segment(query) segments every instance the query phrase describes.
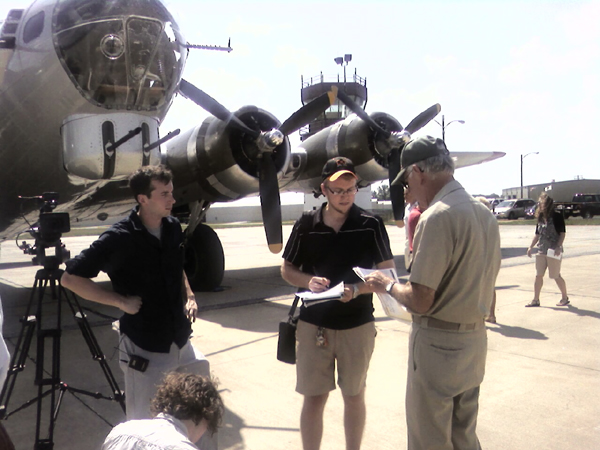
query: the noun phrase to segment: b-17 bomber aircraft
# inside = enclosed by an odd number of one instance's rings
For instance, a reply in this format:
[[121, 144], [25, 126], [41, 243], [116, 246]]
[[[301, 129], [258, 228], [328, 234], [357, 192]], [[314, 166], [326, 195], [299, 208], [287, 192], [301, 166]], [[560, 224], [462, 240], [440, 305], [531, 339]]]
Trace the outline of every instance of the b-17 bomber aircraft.
[[[400, 152], [412, 134], [434, 118], [441, 106], [431, 106], [404, 127], [388, 113], [366, 113], [349, 95], [334, 88], [302, 107], [282, 123], [270, 113], [256, 106], [245, 106], [233, 113], [182, 76], [189, 48], [169, 10], [158, 0], [37, 0], [25, 10], [12, 9], [2, 26], [0, 41], [0, 239], [13, 239], [41, 217], [37, 199], [44, 192], [56, 192], [61, 198], [55, 212], [69, 212], [71, 223], [124, 216], [134, 204], [126, 184], [127, 176], [142, 165], [163, 163], [173, 170], [177, 216], [190, 217], [186, 233], [186, 270], [194, 289], [210, 291], [221, 284], [224, 268], [223, 248], [215, 232], [201, 221], [211, 204], [236, 200], [251, 195], [260, 195], [267, 242], [273, 253], [282, 249], [280, 191], [316, 192], [319, 188], [321, 168], [328, 159], [337, 155], [350, 158], [355, 164], [361, 186], [393, 177], [399, 172]], [[159, 128], [177, 93], [213, 114], [188, 131], [168, 130], [162, 138]], [[342, 102], [354, 113], [340, 122], [322, 130], [292, 149], [287, 137], [310, 122], [336, 102]], [[489, 161], [505, 155], [499, 152], [453, 154], [459, 167]], [[395, 219], [402, 219], [404, 205], [402, 191], [392, 187]]]

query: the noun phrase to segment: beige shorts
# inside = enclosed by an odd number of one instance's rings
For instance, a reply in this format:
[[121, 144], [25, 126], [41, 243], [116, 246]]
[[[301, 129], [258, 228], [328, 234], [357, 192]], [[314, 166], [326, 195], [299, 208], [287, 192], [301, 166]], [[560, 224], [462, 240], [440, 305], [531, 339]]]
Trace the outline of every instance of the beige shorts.
[[536, 275], [543, 277], [546, 271], [546, 268], [548, 268], [549, 276], [552, 280], [560, 277], [561, 259], [552, 258], [542, 254], [537, 254], [535, 260], [536, 258]]
[[347, 396], [357, 396], [366, 385], [367, 372], [375, 343], [376, 330], [374, 322], [370, 322], [361, 326], [345, 330], [324, 329], [324, 334], [327, 344], [323, 347], [317, 346], [316, 339], [318, 327], [300, 320], [297, 327], [297, 348], [296, 357], [297, 379], [296, 392], [306, 396], [313, 396], [325, 394], [336, 389], [335, 377], [336, 361], [338, 377], [337, 382], [343, 394]]

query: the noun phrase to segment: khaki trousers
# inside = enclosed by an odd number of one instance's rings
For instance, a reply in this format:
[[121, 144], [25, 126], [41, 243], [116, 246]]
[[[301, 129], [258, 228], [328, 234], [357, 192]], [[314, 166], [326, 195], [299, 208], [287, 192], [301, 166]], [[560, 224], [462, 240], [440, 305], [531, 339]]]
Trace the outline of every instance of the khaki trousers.
[[484, 376], [487, 351], [487, 337], [485, 327], [472, 331], [455, 332], [423, 327], [413, 322], [409, 342], [409, 357], [406, 398], [406, 413], [409, 450], [477, 450], [481, 449], [476, 433], [478, 408], [479, 388]]

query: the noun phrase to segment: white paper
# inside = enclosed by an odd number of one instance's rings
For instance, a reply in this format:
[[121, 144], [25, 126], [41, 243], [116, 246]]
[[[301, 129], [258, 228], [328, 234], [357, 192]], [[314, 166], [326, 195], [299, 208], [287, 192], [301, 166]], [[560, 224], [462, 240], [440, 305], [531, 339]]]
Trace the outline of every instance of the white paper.
[[310, 306], [324, 302], [334, 300], [339, 300], [343, 296], [344, 290], [344, 283], [342, 282], [337, 285], [325, 291], [316, 293], [310, 291], [302, 292], [295, 294], [302, 299], [305, 306]]
[[554, 249], [549, 249], [547, 250], [547, 254], [546, 256], [551, 258], [558, 259], [558, 260], [562, 259], [562, 252], [557, 256]]
[[[412, 316], [404, 306], [402, 305], [390, 295], [386, 293], [377, 293], [377, 295], [387, 316], [405, 322], [412, 322]], [[387, 276], [397, 282], [399, 282], [395, 269], [369, 269], [356, 267], [352, 270], [364, 281], [365, 277], [372, 272], [379, 271]]]

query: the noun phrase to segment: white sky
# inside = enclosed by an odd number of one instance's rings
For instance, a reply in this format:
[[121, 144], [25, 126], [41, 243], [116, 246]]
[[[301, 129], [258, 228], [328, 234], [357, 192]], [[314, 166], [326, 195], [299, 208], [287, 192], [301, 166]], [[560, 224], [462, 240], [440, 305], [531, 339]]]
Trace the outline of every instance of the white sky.
[[[524, 160], [524, 185], [577, 178], [600, 179], [600, 146], [594, 132], [600, 125], [600, 1], [555, 1], [362, 0], [243, 1], [165, 0], [189, 43], [225, 45], [230, 37], [233, 53], [192, 50], [183, 76], [232, 110], [250, 103], [274, 113], [282, 122], [300, 106], [301, 74], [306, 78], [320, 74], [331, 77], [344, 72], [332, 60], [347, 53], [354, 55], [346, 73], [367, 77], [368, 112], [383, 111], [392, 114], [404, 125], [430, 105], [440, 102], [446, 121], [464, 119], [466, 124], [453, 123], [446, 127], [446, 142], [451, 151], [506, 151], [506, 157], [493, 162], [457, 171], [456, 178], [473, 194], [501, 193], [502, 188], [520, 186], [520, 155], [535, 152]], [[163, 126], [162, 135], [175, 127], [184, 130], [200, 122], [207, 114], [186, 99], [177, 98]], [[0, 16], [4, 18], [8, 9], [26, 6], [27, 2], [0, 0]], [[418, 133], [441, 137], [441, 127], [432, 122]]]

